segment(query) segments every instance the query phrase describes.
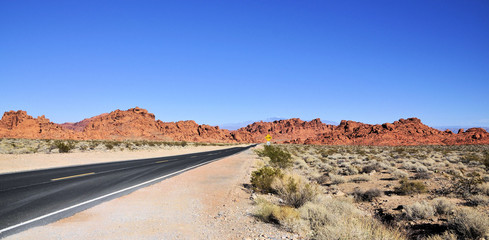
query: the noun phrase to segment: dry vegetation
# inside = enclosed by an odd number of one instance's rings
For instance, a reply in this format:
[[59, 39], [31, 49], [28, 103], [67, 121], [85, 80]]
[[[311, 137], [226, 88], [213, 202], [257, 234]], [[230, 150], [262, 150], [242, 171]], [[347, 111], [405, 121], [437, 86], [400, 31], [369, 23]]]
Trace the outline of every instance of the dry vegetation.
[[109, 140], [93, 140], [89, 141], [83, 140], [57, 140], [41, 139], [37, 140], [27, 139], [4, 139], [0, 139], [0, 154], [17, 154], [40, 153], [57, 153], [80, 152], [103, 151], [146, 150], [157, 149], [165, 147], [205, 146], [220, 146], [231, 145], [233, 144], [219, 143], [203, 143], [175, 142], [154, 141], [142, 140], [127, 140], [123, 141]]
[[402, 147], [285, 145], [266, 146], [256, 153], [262, 158], [252, 176], [251, 183], [255, 191], [253, 197], [257, 205], [255, 216], [264, 221], [276, 224], [289, 231], [298, 233], [308, 239], [489, 239], [489, 145], [453, 146], [424, 146]]

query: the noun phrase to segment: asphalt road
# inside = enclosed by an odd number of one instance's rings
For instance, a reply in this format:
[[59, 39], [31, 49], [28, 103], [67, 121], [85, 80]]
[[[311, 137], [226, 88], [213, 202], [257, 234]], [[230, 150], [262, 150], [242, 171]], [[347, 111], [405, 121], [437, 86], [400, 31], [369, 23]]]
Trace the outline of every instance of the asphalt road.
[[136, 160], [85, 165], [15, 173], [0, 175], [0, 238], [23, 231], [34, 226], [44, 225], [72, 215], [105, 201], [119, 197], [167, 178], [227, 156], [235, 154], [254, 146], [238, 147], [221, 150], [174, 156]]

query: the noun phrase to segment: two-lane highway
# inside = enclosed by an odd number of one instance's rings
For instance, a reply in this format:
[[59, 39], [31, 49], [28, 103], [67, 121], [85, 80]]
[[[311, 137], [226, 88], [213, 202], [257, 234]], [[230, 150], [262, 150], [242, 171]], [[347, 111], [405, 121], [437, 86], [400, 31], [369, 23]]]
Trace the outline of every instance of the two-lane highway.
[[203, 165], [221, 158], [229, 156], [254, 146], [238, 147], [221, 150], [174, 156], [86, 165], [7, 174], [0, 175], [0, 238], [25, 230], [33, 226], [42, 225], [58, 220], [108, 200], [116, 198], [183, 172]]

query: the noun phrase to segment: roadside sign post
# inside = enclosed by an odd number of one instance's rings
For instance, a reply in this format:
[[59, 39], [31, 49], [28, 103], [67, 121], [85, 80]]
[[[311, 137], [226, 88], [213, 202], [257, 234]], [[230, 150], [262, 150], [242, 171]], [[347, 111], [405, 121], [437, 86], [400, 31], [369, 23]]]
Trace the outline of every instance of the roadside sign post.
[[270, 145], [270, 141], [272, 138], [270, 134], [266, 134], [268, 135], [264, 138], [267, 140], [267, 145]]

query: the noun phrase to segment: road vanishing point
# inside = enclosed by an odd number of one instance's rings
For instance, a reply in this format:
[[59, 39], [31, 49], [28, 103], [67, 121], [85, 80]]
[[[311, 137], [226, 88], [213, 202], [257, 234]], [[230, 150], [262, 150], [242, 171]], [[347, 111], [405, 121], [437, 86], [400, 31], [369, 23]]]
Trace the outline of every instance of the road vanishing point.
[[148, 186], [184, 172], [248, 149], [256, 145], [252, 145], [245, 147], [237, 147], [220, 150], [173, 156], [135, 160], [75, 166], [4, 174], [0, 174], [0, 238], [20, 232], [35, 226], [41, 226], [75, 214], [106, 201], [126, 195], [138, 189]]

